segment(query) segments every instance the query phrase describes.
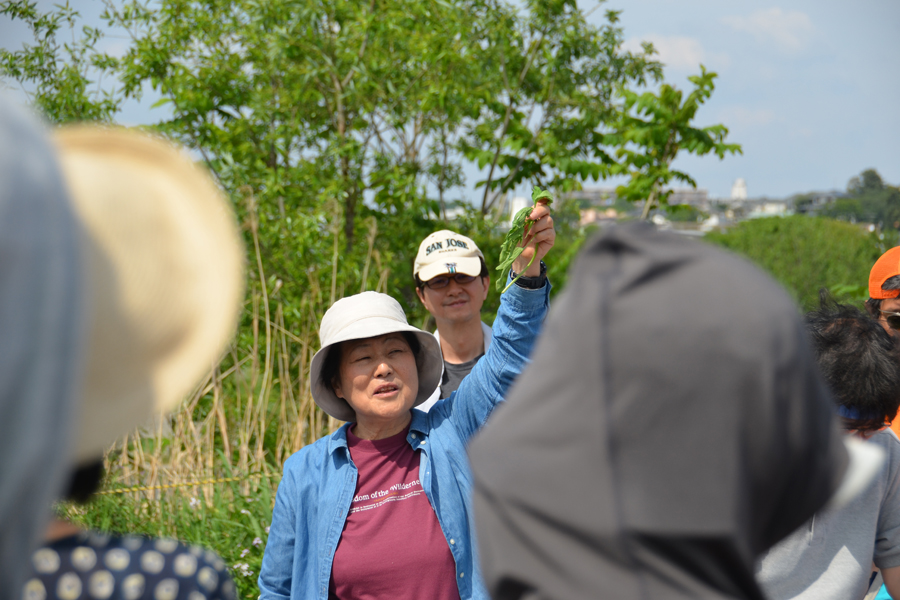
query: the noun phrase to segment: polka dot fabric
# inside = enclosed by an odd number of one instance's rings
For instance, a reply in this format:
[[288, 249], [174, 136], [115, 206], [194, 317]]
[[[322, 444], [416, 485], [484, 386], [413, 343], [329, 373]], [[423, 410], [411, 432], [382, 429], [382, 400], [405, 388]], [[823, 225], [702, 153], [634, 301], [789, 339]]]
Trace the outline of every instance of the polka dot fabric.
[[118, 537], [92, 533], [85, 533], [61, 539], [36, 551], [32, 557], [32, 573], [23, 590], [22, 600], [236, 600], [235, 587], [222, 560], [214, 553], [195, 546], [188, 547], [173, 540], [163, 539], [151, 539], [135, 536]]

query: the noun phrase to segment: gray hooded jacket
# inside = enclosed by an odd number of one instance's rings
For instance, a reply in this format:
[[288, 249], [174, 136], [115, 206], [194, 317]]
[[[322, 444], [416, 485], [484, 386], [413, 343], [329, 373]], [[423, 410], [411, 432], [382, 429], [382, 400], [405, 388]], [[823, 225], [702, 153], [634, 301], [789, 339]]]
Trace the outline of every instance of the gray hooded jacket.
[[485, 581], [494, 599], [630, 599], [763, 598], [753, 578], [753, 559], [808, 519], [836, 490], [848, 460], [839, 429], [832, 416], [830, 398], [820, 377], [795, 305], [775, 282], [748, 262], [703, 243], [638, 224], [616, 228], [587, 243], [549, 316], [529, 367], [469, 449], [475, 480], [474, 508]]

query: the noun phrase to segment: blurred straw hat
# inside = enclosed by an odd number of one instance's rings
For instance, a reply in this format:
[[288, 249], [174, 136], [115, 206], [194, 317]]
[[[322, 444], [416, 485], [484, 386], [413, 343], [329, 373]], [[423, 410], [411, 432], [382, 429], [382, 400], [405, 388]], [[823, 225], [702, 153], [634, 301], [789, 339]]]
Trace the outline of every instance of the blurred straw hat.
[[75, 452], [76, 465], [97, 458], [110, 444], [133, 428], [149, 423], [154, 415], [173, 409], [215, 364], [234, 333], [243, 294], [243, 254], [238, 227], [228, 201], [206, 173], [174, 147], [158, 139], [129, 130], [79, 126], [57, 130], [54, 137], [75, 212], [83, 230], [82, 270], [87, 280], [87, 341], [81, 410]]

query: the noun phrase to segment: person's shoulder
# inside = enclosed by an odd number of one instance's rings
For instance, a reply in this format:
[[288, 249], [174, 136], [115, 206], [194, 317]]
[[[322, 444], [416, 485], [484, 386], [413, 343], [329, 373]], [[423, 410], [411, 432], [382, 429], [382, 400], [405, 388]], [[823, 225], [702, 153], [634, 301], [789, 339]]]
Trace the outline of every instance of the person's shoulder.
[[888, 427], [886, 427], [872, 434], [868, 441], [875, 443], [881, 446], [890, 453], [900, 453], [900, 439], [893, 430]]
[[322, 437], [314, 442], [303, 447], [288, 458], [284, 464], [284, 474], [296, 472], [302, 472], [311, 467], [320, 466], [324, 463], [336, 444], [338, 444], [338, 439], [343, 438], [345, 446], [346, 442], [345, 425], [333, 433]]
[[110, 597], [115, 590], [124, 597], [143, 598], [170, 598], [174, 600], [184, 598], [211, 598], [230, 600], [235, 598], [235, 587], [223, 560], [214, 552], [195, 545], [190, 546], [173, 539], [132, 535], [116, 536], [91, 531], [61, 539], [36, 551], [32, 557], [36, 576], [26, 584], [40, 597], [39, 588], [44, 589], [46, 598], [64, 598], [68, 590], [73, 590], [81, 585], [76, 579], [84, 583], [94, 598]]

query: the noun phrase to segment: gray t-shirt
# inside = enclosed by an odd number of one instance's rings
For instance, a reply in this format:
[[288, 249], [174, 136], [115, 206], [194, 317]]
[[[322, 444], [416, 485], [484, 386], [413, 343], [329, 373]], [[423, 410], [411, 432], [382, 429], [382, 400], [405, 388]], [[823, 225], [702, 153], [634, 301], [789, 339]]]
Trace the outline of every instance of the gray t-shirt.
[[458, 364], [444, 362], [444, 369], [440, 389], [440, 399], [444, 399], [450, 396], [451, 393], [457, 390], [463, 378], [468, 375], [483, 355], [483, 353], [472, 360]]
[[756, 577], [769, 599], [836, 600], [856, 600], [865, 597], [874, 565], [880, 568], [900, 567], [900, 441], [889, 428], [872, 435], [870, 441], [884, 448], [886, 457], [882, 471], [865, 492], [848, 504], [836, 510], [824, 510], [768, 551], [758, 563]]

